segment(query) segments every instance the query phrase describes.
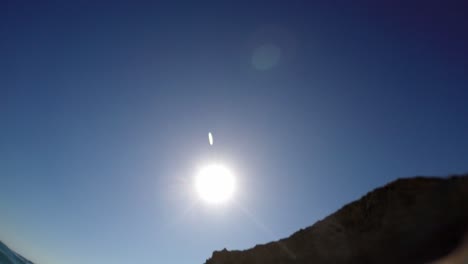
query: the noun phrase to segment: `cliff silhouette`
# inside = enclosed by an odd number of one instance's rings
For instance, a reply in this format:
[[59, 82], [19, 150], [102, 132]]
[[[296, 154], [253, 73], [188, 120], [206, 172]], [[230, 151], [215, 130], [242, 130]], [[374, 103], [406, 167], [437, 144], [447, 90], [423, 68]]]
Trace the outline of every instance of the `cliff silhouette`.
[[33, 262], [29, 261], [19, 254], [12, 250], [8, 247], [1, 241], [0, 242], [0, 264], [33, 264]]
[[[307, 263], [328, 264], [353, 263], [409, 264], [430, 263], [445, 257], [455, 250], [462, 242], [468, 227], [468, 174], [445, 178], [421, 177], [399, 179], [368, 193], [358, 200], [348, 204], [329, 216], [307, 228], [299, 230], [287, 238], [261, 245], [243, 251], [235, 250], [231, 251], [225, 250], [215, 251], [205, 264], [303, 264]], [[468, 264], [467, 251], [457, 250], [456, 258], [446, 258], [437, 263], [452, 264]]]

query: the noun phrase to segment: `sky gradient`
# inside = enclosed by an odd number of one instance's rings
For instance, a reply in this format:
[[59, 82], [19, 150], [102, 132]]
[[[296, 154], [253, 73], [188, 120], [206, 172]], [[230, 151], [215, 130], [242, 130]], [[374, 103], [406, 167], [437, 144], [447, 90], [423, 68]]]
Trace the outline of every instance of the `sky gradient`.
[[[203, 263], [213, 250], [246, 248], [287, 236], [299, 229], [310, 225], [374, 188], [400, 177], [423, 175], [445, 175], [468, 172], [468, 18], [464, 1], [412, 3], [408, 1], [348, 1], [333, 4], [328, 1], [221, 1], [152, 2], [118, 1], [7, 1], [0, 5], [0, 239], [29, 259], [41, 264]], [[233, 203], [217, 208], [200, 203], [193, 190], [193, 177], [199, 167], [215, 161], [228, 165], [237, 177], [239, 184]], [[215, 144], [209, 147], [207, 135], [211, 130]]]

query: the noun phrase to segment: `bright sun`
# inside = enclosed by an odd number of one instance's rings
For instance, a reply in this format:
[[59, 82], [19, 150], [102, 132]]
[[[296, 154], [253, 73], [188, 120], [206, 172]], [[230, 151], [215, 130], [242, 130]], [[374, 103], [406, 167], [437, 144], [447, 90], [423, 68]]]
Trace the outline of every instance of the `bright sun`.
[[221, 204], [227, 202], [232, 196], [235, 190], [235, 179], [233, 175], [226, 167], [219, 164], [214, 164], [202, 168], [197, 175], [195, 179], [195, 187], [198, 194], [201, 199], [206, 202], [212, 204]]

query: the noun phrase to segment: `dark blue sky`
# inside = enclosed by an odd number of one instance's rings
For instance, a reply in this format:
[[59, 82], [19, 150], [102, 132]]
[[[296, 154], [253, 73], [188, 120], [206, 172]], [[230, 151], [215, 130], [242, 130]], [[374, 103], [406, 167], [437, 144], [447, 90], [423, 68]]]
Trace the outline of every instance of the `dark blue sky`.
[[[241, 249], [287, 236], [296, 230], [311, 224], [375, 187], [400, 177], [420, 175], [446, 175], [468, 171], [468, 19], [464, 2], [363, 1], [336, 3], [305, 1], [221, 1], [153, 2], [39, 1], [7, 1], [0, 6], [0, 239], [38, 263], [59, 264], [144, 263], [203, 263], [217, 248]], [[227, 164], [236, 174], [239, 184], [234, 203], [215, 208], [199, 203], [193, 193], [192, 181], [198, 167], [214, 160]], [[208, 130], [215, 135], [215, 145], [210, 149], [207, 140]]]

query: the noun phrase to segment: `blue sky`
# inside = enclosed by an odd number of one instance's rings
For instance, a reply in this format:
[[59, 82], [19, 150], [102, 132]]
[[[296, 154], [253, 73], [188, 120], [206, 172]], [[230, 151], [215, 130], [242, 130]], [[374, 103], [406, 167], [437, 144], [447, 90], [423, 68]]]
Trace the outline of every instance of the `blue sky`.
[[[420, 175], [444, 175], [468, 172], [468, 64], [468, 20], [463, 3], [406, 3], [402, 1], [366, 1], [332, 4], [327, 1], [232, 1], [154, 2], [116, 1], [112, 3], [90, 1], [3, 1], [0, 11], [0, 239], [32, 260], [41, 263], [57, 264], [100, 263], [203, 263], [217, 248], [242, 249], [287, 236], [298, 229], [310, 225], [372, 189], [400, 177]], [[224, 162], [236, 174], [239, 185], [233, 202], [219, 208], [201, 204], [193, 192], [192, 179], [198, 167], [214, 161]], [[215, 144], [210, 148], [207, 139], [208, 131], [214, 132]]]

